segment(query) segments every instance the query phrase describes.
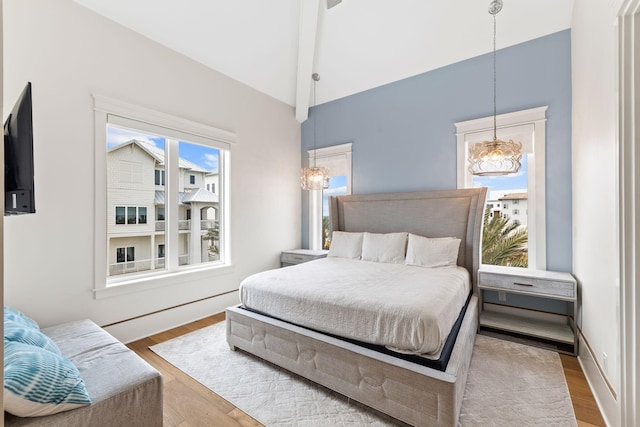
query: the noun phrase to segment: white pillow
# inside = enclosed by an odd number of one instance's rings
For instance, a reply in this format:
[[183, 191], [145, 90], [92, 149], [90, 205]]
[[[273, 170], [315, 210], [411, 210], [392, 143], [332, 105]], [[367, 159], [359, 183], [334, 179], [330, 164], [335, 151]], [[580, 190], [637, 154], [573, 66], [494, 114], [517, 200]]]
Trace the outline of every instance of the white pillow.
[[334, 231], [332, 234], [331, 244], [327, 257], [339, 257], [351, 259], [360, 259], [362, 251], [363, 235], [365, 233], [357, 232], [352, 232]]
[[425, 267], [439, 267], [456, 265], [461, 239], [452, 237], [436, 238], [429, 238], [413, 234], [409, 234], [407, 251], [405, 263], [409, 265]]
[[403, 263], [405, 256], [407, 237], [407, 232], [395, 233], [387, 233], [385, 234], [364, 232], [362, 251], [362, 260], [387, 263]]

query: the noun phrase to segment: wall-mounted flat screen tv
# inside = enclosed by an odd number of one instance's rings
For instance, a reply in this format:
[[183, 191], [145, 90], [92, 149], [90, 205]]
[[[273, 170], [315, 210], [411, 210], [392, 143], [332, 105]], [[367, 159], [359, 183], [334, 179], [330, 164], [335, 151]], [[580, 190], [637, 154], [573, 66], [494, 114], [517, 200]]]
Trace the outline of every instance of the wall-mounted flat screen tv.
[[5, 215], [35, 213], [34, 188], [33, 132], [32, 117], [32, 100], [31, 83], [28, 82], [4, 124], [4, 159], [5, 173], [4, 177], [5, 191]]

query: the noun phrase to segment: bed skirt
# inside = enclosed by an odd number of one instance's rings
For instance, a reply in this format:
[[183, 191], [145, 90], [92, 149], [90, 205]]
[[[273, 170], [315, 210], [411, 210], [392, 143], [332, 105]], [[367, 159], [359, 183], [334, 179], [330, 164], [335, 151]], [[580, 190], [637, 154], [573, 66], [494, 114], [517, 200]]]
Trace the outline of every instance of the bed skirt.
[[409, 424], [416, 426], [456, 426], [459, 415], [478, 323], [478, 299], [474, 294], [470, 301], [446, 370], [442, 371], [426, 367], [256, 313], [237, 307], [231, 307], [226, 310], [227, 330], [227, 340], [231, 350], [240, 349], [252, 354]]

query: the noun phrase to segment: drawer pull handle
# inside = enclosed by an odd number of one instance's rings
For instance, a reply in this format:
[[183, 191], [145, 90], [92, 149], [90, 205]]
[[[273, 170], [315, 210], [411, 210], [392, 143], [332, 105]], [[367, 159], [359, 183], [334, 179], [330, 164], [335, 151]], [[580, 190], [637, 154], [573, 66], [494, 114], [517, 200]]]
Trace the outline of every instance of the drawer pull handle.
[[514, 282], [514, 285], [530, 287], [534, 286], [532, 285], [534, 284], [530, 284], [524, 283]]

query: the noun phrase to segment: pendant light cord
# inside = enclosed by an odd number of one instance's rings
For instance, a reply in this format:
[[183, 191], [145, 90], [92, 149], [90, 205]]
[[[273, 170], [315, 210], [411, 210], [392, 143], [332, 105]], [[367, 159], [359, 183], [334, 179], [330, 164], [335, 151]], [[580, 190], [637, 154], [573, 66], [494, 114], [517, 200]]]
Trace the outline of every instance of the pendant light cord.
[[494, 112], [494, 135], [493, 142], [497, 141], [497, 110], [496, 103], [497, 105], [496, 84], [497, 79], [496, 64], [496, 16], [501, 10], [503, 5], [501, 0], [493, 0], [490, 4], [488, 9], [489, 13], [493, 16], [493, 90]]
[[[314, 116], [314, 135], [313, 133], [314, 141], [314, 145], [313, 166], [315, 169], [316, 165], [316, 148], [317, 134], [316, 130], [317, 114], [317, 110], [313, 112]], [[313, 105], [315, 108], [316, 104], [316, 93], [317, 81], [319, 81], [320, 77], [318, 73], [313, 73], [312, 78], [314, 82], [313, 89]]]
[[494, 112], [494, 119], [493, 117], [494, 125], [494, 136], [493, 140], [496, 141], [497, 139], [497, 110], [496, 103], [497, 105], [496, 84], [497, 79], [496, 64], [496, 15], [494, 12], [493, 17], [493, 90]]
[[[316, 114], [317, 116], [317, 111], [314, 111], [314, 147], [313, 166], [315, 169], [316, 165], [316, 146], [317, 136], [316, 125], [317, 119]], [[317, 80], [312, 76], [314, 78], [313, 95], [313, 102], [315, 108], [316, 102], [316, 92]]]

